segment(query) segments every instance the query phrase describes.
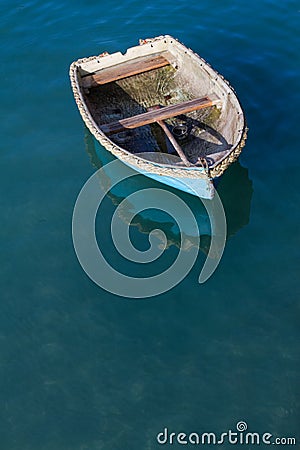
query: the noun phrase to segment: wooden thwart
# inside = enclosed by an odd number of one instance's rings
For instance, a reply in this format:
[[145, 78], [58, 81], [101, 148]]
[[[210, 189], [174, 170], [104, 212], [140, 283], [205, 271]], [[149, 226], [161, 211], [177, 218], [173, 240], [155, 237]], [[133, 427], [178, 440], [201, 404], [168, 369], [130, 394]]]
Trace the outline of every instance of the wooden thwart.
[[152, 55], [146, 56], [120, 64], [111, 67], [105, 68], [94, 74], [85, 76], [82, 79], [82, 86], [85, 88], [89, 88], [104, 84], [124, 78], [146, 72], [155, 69], [169, 65], [170, 63], [166, 57], [168, 52], [165, 52], [165, 56], [161, 55]]
[[166, 106], [159, 109], [153, 110], [137, 115], [108, 124], [101, 125], [101, 129], [106, 135], [114, 134], [130, 129], [136, 128], [162, 120], [163, 120], [183, 114], [219, 104], [221, 101], [219, 97], [215, 94], [210, 94], [210, 95], [202, 98], [198, 98], [175, 105]]

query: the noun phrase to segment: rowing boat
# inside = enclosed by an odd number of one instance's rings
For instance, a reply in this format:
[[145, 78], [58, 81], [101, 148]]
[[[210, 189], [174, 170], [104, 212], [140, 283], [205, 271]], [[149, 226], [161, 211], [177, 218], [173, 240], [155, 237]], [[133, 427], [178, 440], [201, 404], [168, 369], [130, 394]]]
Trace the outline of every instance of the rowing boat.
[[104, 53], [100, 55], [77, 60], [71, 64], [70, 71], [71, 84], [76, 102], [84, 122], [93, 135], [106, 150], [124, 163], [140, 173], [177, 189], [211, 200], [215, 192], [215, 181], [239, 156], [246, 141], [247, 129], [243, 110], [233, 89], [225, 79], [219, 74], [202, 58], [171, 36], [161, 36], [151, 39], [140, 40], [140, 45], [128, 49], [125, 54], [118, 52], [112, 54]]

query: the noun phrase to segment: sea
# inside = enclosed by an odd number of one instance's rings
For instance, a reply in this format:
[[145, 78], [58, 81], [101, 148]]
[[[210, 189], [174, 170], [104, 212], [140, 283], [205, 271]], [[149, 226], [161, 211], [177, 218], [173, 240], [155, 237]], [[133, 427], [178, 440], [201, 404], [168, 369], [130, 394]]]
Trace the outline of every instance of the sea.
[[[239, 0], [142, 1], [90, 0], [30, 1], [2, 0], [0, 4], [1, 43], [1, 185], [0, 420], [0, 450], [155, 450], [161, 448], [234, 448], [251, 450], [271, 444], [289, 448], [300, 448], [300, 290], [299, 286], [300, 150], [300, 2], [295, 0]], [[210, 239], [204, 236], [195, 262], [185, 276], [164, 292], [144, 298], [141, 284], [139, 298], [112, 292], [94, 282], [82, 268], [73, 246], [72, 217], [78, 196], [85, 183], [101, 167], [94, 161], [100, 150], [82, 121], [74, 100], [69, 79], [69, 67], [72, 61], [104, 52], [115, 53], [138, 44], [140, 38], [150, 38], [167, 34], [175, 37], [199, 54], [231, 83], [242, 105], [249, 129], [247, 143], [238, 162], [228, 170], [219, 184], [218, 190], [226, 214], [228, 233], [223, 255], [214, 273], [202, 284], [197, 281], [207, 256]], [[96, 220], [97, 235], [102, 251], [119, 272], [138, 278], [160, 274], [173, 264], [180, 250], [180, 234], [168, 213], [155, 211], [155, 206], [127, 221], [127, 190], [121, 186], [117, 192], [107, 191]], [[116, 250], [110, 231], [112, 217], [118, 205], [123, 205], [123, 219], [134, 247], [142, 252], [149, 248], [149, 238], [160, 229], [167, 236], [157, 247], [166, 246], [160, 257], [151, 263], [133, 263]], [[201, 200], [140, 176], [130, 193], [154, 187], [178, 197], [190, 207], [209, 234]], [[192, 235], [185, 252], [196, 245]]]

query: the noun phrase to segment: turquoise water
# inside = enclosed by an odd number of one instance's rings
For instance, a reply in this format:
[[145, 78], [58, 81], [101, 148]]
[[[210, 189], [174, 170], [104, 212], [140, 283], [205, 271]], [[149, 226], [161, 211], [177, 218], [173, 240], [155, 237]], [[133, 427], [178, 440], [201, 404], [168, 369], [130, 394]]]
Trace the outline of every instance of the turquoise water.
[[[299, 361], [300, 338], [299, 323], [299, 106], [300, 102], [299, 53], [299, 29], [300, 7], [297, 1], [214, 1], [166, 2], [109, 1], [103, 4], [92, 0], [51, 2], [32, 1], [24, 3], [2, 0], [0, 7], [2, 46], [1, 78], [2, 82], [1, 229], [0, 384], [0, 448], [4, 450], [58, 449], [65, 450], [147, 450], [159, 448], [155, 436], [165, 427], [174, 432], [211, 431], [218, 433], [235, 428], [237, 421], [246, 420], [250, 431], [300, 438], [299, 429], [300, 410]], [[86, 132], [73, 100], [68, 77], [68, 67], [73, 60], [105, 51], [114, 52], [136, 44], [138, 39], [167, 33], [174, 35], [210, 62], [235, 88], [244, 107], [250, 131], [247, 146], [241, 158], [242, 176], [239, 167], [224, 181], [228, 208], [227, 213], [232, 232], [219, 267], [211, 279], [203, 285], [198, 285], [197, 278], [204, 260], [203, 251], [187, 278], [171, 291], [155, 298], [142, 300], [123, 299], [101, 290], [82, 271], [72, 247], [71, 221], [74, 204], [82, 185], [95, 170], [87, 153]], [[144, 247], [146, 237], [142, 228], [134, 226], [132, 232], [136, 246]], [[164, 257], [164, 264], [176, 256], [176, 246], [172, 245]], [[101, 217], [102, 228], [109, 230], [109, 214]], [[114, 204], [108, 197], [105, 206], [107, 212], [113, 211]], [[111, 242], [107, 241], [105, 251], [110, 254]], [[236, 444], [236, 448], [256, 448]]]

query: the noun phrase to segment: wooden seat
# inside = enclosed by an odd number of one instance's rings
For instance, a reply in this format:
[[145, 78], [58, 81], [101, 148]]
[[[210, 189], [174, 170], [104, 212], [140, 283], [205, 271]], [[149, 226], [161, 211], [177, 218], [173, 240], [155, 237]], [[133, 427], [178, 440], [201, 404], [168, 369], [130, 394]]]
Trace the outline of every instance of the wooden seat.
[[159, 121], [160, 121], [183, 114], [220, 104], [221, 100], [216, 94], [211, 94], [208, 96], [194, 99], [175, 105], [166, 106], [161, 108], [152, 110], [147, 112], [114, 122], [107, 124], [100, 125], [101, 130], [108, 135], [119, 133], [127, 129], [131, 129], [139, 127]]
[[146, 72], [155, 69], [166, 66], [170, 64], [168, 57], [172, 59], [172, 55], [168, 52], [164, 52], [161, 54], [156, 54], [140, 57], [133, 60], [102, 69], [91, 75], [86, 75], [82, 77], [82, 81], [81, 83], [83, 88], [90, 88], [94, 87], [124, 78]]

